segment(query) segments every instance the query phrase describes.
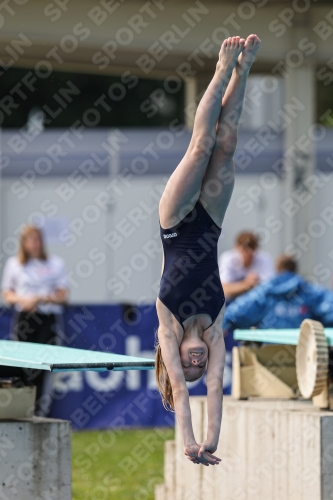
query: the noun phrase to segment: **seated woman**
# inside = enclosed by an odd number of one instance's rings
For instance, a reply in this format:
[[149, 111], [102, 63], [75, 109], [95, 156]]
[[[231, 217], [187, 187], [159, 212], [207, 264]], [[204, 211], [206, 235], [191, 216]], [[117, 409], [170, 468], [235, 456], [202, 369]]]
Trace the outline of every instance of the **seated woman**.
[[[261, 42], [256, 35], [251, 35], [245, 40], [239, 37], [231, 37], [224, 41], [221, 47], [215, 73], [197, 108], [191, 141], [184, 157], [171, 176], [166, 186], [160, 202], [159, 212], [164, 259], [159, 295], [156, 304], [159, 321], [158, 342], [156, 349], [156, 372], [158, 387], [165, 407], [174, 409], [183, 435], [185, 455], [196, 464], [210, 465], [218, 464], [220, 459], [213, 455], [218, 445], [222, 414], [222, 397], [225, 350], [222, 328], [225, 298], [219, 276], [217, 257], [217, 246], [223, 220], [233, 191], [234, 177], [233, 156], [237, 141], [237, 131], [241, 116], [247, 77]], [[193, 432], [189, 402], [189, 396], [186, 381], [195, 381], [204, 374], [207, 367], [208, 425], [207, 438], [204, 443], [197, 443]]]

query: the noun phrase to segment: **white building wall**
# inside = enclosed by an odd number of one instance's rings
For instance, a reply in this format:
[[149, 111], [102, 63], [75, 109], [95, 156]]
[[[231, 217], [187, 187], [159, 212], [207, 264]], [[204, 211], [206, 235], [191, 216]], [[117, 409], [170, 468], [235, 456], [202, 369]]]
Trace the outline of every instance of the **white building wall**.
[[[154, 175], [136, 178], [127, 189], [122, 188], [121, 195], [114, 197], [114, 201], [106, 211], [97, 205], [96, 200], [105, 187], [105, 179], [90, 181], [89, 187], [77, 192], [71, 201], [65, 202], [57, 196], [56, 189], [63, 180], [56, 178], [36, 182], [35, 187], [23, 200], [18, 201], [11, 191], [12, 181], [4, 180], [2, 184], [2, 207], [1, 216], [2, 238], [2, 264], [17, 248], [17, 236], [21, 225], [31, 221], [44, 226], [49, 251], [63, 257], [67, 265], [71, 287], [71, 303], [152, 302], [156, 297], [161, 268], [161, 247], [159, 237], [159, 230], [157, 193], [163, 186], [163, 177]], [[273, 189], [268, 190], [263, 175], [242, 175], [237, 176], [235, 188], [225, 219], [218, 251], [229, 249], [233, 244], [236, 234], [243, 229], [254, 229], [261, 235], [263, 248], [272, 254], [274, 258], [287, 247], [283, 235], [283, 215], [280, 208], [283, 192], [283, 184], [279, 180]], [[332, 240], [327, 233], [317, 240], [316, 261], [327, 269], [326, 274], [321, 267], [309, 270], [310, 275], [316, 275], [324, 285], [330, 286], [331, 278], [329, 253], [332, 249]], [[321, 211], [330, 204], [333, 185], [333, 175], [318, 198], [317, 210], [318, 218]], [[301, 247], [295, 243], [295, 249], [302, 251]]]
[[[2, 169], [2, 179], [0, 191], [0, 266], [4, 265], [6, 259], [17, 251], [18, 237], [22, 224], [31, 223], [40, 225], [44, 230], [49, 251], [63, 257], [67, 265], [71, 290], [71, 303], [84, 303], [153, 302], [157, 295], [161, 269], [161, 245], [159, 237], [158, 203], [166, 181], [182, 156], [189, 140], [189, 132], [179, 135], [157, 129], [141, 131], [123, 129], [117, 133], [123, 142], [115, 142], [116, 131], [96, 131], [87, 133], [72, 149], [63, 147], [66, 154], [58, 163], [54, 161], [49, 175], [37, 175], [31, 180], [31, 171], [35, 171], [41, 157], [51, 158], [53, 149], [63, 131], [44, 132], [18, 154], [11, 148], [9, 138], [14, 132], [5, 131], [2, 135], [2, 164], [8, 157], [8, 166]], [[292, 252], [299, 261], [303, 261], [307, 253], [311, 252], [311, 265], [302, 271], [309, 278], [331, 288], [333, 253], [333, 212], [332, 199], [333, 183], [331, 146], [333, 135], [327, 128], [323, 138], [318, 144], [316, 180], [304, 179], [304, 188], [301, 194], [295, 191], [291, 193], [293, 210], [303, 210], [311, 202], [313, 213], [297, 230], [292, 242], [287, 239], [286, 222], [290, 215], [285, 205], [286, 195], [284, 176], [268, 170], [283, 153], [278, 140], [268, 146], [262, 154], [254, 158], [248, 167], [236, 175], [236, 185], [223, 225], [219, 252], [231, 248], [238, 232], [245, 229], [253, 229], [261, 236], [262, 248], [271, 253], [274, 258], [284, 251]], [[104, 159], [103, 167], [91, 178], [80, 176], [80, 168], [94, 156]], [[241, 131], [239, 135], [239, 149], [246, 151], [246, 144], [256, 132]], [[170, 147], [162, 146], [161, 136], [165, 139], [169, 135], [172, 139]], [[152, 144], [154, 154], [142, 154], [148, 144]], [[137, 160], [144, 157], [149, 168], [141, 173], [140, 168], [146, 164]]]

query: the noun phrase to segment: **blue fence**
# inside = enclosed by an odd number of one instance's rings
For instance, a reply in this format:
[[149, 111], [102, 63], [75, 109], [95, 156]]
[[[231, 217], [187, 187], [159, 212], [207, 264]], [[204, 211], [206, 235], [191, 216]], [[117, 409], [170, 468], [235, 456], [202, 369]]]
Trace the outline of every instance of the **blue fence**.
[[[96, 429], [120, 427], [169, 426], [174, 424], [174, 414], [164, 410], [160, 396], [156, 389], [155, 371], [96, 372], [88, 371], [86, 372], [51, 373], [52, 417], [71, 420], [74, 429]], [[152, 356], [154, 352], [154, 338], [158, 322], [154, 305], [135, 307], [124, 305], [116, 305], [94, 306], [72, 306], [67, 308], [59, 333], [61, 344], [67, 346], [95, 350], [106, 351], [135, 356]], [[227, 353], [224, 380], [224, 393], [229, 394], [231, 387], [231, 348], [236, 344], [229, 334], [226, 338]], [[3, 308], [0, 312], [0, 338], [8, 338], [10, 330], [12, 312]], [[189, 384], [190, 395], [206, 395], [205, 377], [202, 380]]]

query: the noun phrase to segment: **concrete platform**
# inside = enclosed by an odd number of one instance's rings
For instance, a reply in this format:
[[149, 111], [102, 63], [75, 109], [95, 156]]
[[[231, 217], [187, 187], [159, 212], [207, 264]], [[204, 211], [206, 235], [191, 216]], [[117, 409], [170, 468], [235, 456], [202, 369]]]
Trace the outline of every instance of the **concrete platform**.
[[71, 425], [69, 421], [34, 417], [20, 420], [0, 420], [0, 499], [9, 500], [71, 500]]
[[[319, 410], [311, 401], [291, 400], [254, 400], [250, 401], [234, 400], [230, 397], [225, 397], [221, 435], [217, 455], [223, 459], [219, 466], [206, 467], [192, 464], [183, 454], [183, 444], [177, 424], [175, 442], [165, 443], [165, 483], [156, 487], [154, 500], [310, 500], [332, 500], [333, 484], [333, 412]], [[190, 401], [194, 424], [194, 431], [198, 441], [205, 437], [207, 424], [207, 398], [191, 397]]]
[[19, 388], [11, 387], [3, 388], [5, 387], [0, 387], [0, 420], [12, 419], [33, 418], [36, 396], [36, 386], [28, 386]]

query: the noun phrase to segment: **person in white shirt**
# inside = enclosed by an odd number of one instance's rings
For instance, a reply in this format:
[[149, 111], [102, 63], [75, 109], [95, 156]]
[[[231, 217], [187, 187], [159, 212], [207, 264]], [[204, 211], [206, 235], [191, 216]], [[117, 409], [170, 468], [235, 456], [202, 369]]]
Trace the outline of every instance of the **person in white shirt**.
[[275, 273], [273, 258], [266, 252], [259, 250], [259, 238], [253, 233], [248, 231], [244, 231], [237, 236], [234, 248], [221, 254], [219, 260], [220, 277], [226, 299], [230, 301], [242, 294], [248, 291], [261, 282], [268, 280], [273, 277]]
[[[46, 252], [41, 231], [36, 226], [25, 226], [21, 233], [18, 255], [9, 258], [5, 264], [2, 279], [2, 297], [7, 304], [14, 307], [15, 312], [14, 325], [14, 340], [53, 344], [57, 343], [57, 337], [56, 333], [59, 315], [61, 315], [68, 296], [68, 289], [65, 266], [63, 260], [56, 256], [48, 256]], [[43, 394], [44, 370], [25, 370], [28, 382], [33, 382], [36, 387], [36, 413], [41, 415], [41, 398]]]

